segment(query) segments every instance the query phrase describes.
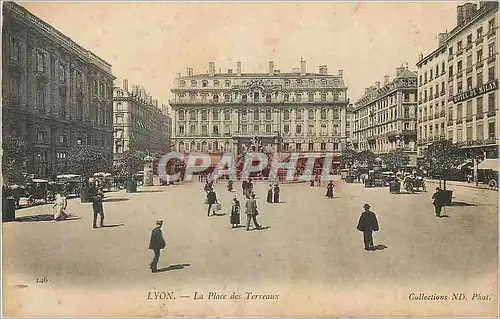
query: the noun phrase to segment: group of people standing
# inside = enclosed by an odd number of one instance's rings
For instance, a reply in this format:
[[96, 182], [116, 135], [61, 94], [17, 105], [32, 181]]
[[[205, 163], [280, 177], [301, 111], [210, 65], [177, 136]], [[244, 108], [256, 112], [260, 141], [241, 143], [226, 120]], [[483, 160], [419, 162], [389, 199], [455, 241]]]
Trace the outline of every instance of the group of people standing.
[[274, 184], [270, 184], [269, 187], [267, 194], [267, 202], [270, 203], [279, 203], [280, 193], [280, 189], [278, 183]]

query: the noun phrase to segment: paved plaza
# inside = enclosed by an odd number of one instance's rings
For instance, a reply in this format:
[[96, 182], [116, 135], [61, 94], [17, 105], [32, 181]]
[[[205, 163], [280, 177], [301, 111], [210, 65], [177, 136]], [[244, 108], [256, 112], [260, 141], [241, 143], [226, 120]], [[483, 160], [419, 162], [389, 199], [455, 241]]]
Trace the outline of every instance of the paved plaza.
[[[313, 313], [318, 316], [387, 316], [401, 314], [419, 316], [432, 315], [494, 316], [497, 308], [497, 192], [453, 186], [455, 206], [445, 208], [446, 218], [437, 219], [434, 215], [430, 191], [414, 194], [391, 195], [387, 188], [366, 189], [360, 184], [347, 184], [337, 180], [334, 200], [325, 198], [326, 187], [310, 187], [308, 183], [281, 185], [281, 203], [268, 205], [265, 201], [268, 183], [256, 183], [262, 230], [230, 229], [228, 209], [232, 196], [237, 194], [243, 205], [240, 182], [235, 185], [236, 192], [228, 193], [225, 182], [216, 183], [215, 189], [222, 205], [223, 216], [207, 217], [202, 183], [192, 182], [176, 186], [140, 188], [138, 193], [128, 194], [123, 191], [107, 193], [104, 208], [108, 227], [93, 230], [91, 204], [81, 204], [79, 199], [69, 200], [68, 210], [78, 218], [65, 221], [16, 221], [3, 224], [4, 310], [6, 315], [41, 316], [107, 316], [306, 316]], [[375, 244], [388, 246], [383, 250], [368, 252], [363, 250], [362, 235], [356, 227], [364, 203], [370, 203], [379, 220], [381, 230], [374, 235]], [[164, 220], [163, 231], [167, 246], [160, 258], [158, 273], [152, 273], [148, 267], [153, 255], [148, 248], [150, 232], [158, 219]], [[409, 299], [411, 295], [449, 295], [462, 292], [468, 300], [427, 301]], [[50, 204], [16, 211], [19, 220], [29, 216], [50, 214]], [[472, 301], [474, 293], [490, 298]], [[235, 300], [229, 299], [233, 292], [243, 298]], [[242, 224], [247, 220], [242, 213]]]

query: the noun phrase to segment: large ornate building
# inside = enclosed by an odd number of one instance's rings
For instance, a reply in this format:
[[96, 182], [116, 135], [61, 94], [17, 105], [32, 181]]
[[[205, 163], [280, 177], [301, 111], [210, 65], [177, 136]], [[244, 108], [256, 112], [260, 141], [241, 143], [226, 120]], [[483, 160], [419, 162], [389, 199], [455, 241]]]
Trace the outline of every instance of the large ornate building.
[[2, 128], [4, 133], [17, 135], [28, 144], [28, 172], [41, 177], [53, 177], [58, 173], [65, 173], [67, 149], [75, 145], [93, 145], [102, 147], [110, 165], [112, 158], [112, 97], [113, 79], [111, 65], [90, 51], [83, 48], [45, 22], [14, 2], [3, 2], [2, 92]]
[[396, 78], [389, 82], [389, 76], [385, 76], [383, 86], [378, 82], [373, 86], [366, 88], [363, 96], [354, 105], [354, 124], [352, 141], [354, 148], [359, 151], [369, 150], [378, 155], [399, 148], [404, 149], [410, 156], [410, 166], [416, 166], [416, 118], [417, 96], [417, 73], [409, 70], [407, 66], [396, 68]]
[[346, 108], [348, 104], [347, 91], [341, 70], [335, 75], [328, 74], [327, 66], [320, 66], [317, 73], [306, 72], [306, 61], [301, 60], [299, 68], [287, 73], [275, 69], [273, 61], [269, 62], [269, 71], [265, 73], [242, 73], [241, 62], [237, 62], [236, 73], [231, 68], [224, 73], [215, 71], [215, 63], [210, 61], [208, 74], [194, 74], [190, 67], [184, 76], [179, 75], [175, 82], [175, 87], [172, 91], [174, 98], [170, 103], [173, 109], [173, 143], [178, 151], [208, 151], [212, 152], [225, 151], [242, 152], [242, 146], [248, 144], [252, 137], [257, 137], [265, 149], [277, 151], [322, 152], [339, 152], [344, 146], [346, 138]]
[[158, 100], [152, 98], [142, 86], [133, 85], [129, 91], [128, 80], [124, 79], [122, 87], [115, 87], [113, 94], [114, 134], [114, 153], [119, 154], [133, 147], [149, 151], [151, 154], [157, 151], [169, 151], [171, 146], [171, 131], [172, 123], [165, 104], [159, 105]]
[[[468, 150], [471, 158], [498, 158], [498, 142], [497, 131], [499, 119], [498, 108], [498, 2], [480, 2], [479, 7], [471, 2], [457, 7], [457, 26], [449, 32], [441, 34], [438, 49], [426, 56], [421, 55], [417, 65], [421, 74], [419, 78], [419, 118], [418, 125], [419, 152], [421, 156], [429, 143], [440, 138], [446, 138]], [[432, 74], [434, 67], [437, 71]]]

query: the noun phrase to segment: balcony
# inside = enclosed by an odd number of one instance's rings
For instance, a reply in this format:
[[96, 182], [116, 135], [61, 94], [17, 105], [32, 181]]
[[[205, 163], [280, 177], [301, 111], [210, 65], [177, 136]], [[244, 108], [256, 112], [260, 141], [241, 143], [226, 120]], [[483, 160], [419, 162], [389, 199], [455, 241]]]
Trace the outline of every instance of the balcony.
[[437, 118], [435, 119], [439, 118], [439, 113], [441, 112], [437, 111], [435, 112], [434, 113], [434, 118]]
[[448, 120], [447, 122], [447, 126], [453, 126], [453, 120]]
[[495, 62], [496, 58], [496, 56], [494, 55], [489, 57], [488, 58], [487, 60], [488, 64]]
[[436, 98], [440, 97], [439, 96], [439, 92], [436, 91], [435, 95], [433, 96]]
[[471, 115], [467, 116], [466, 117], [466, 122], [471, 122], [473, 118], [472, 117]]
[[489, 117], [494, 117], [496, 115], [496, 111], [494, 110], [488, 110], [487, 115]]
[[483, 66], [483, 61], [481, 60], [482, 61], [478, 61], [476, 65], [476, 69], [482, 68]]
[[458, 70], [456, 76], [457, 79], [459, 79], [463, 77], [463, 70]]
[[440, 111], [440, 117], [444, 117], [446, 114], [445, 110], [441, 110], [443, 111]]
[[421, 103], [423, 102], [421, 98], [418, 102], [418, 104], [423, 104]]
[[459, 49], [456, 54], [458, 56], [462, 55], [463, 53], [463, 49]]
[[428, 98], [426, 96], [424, 99], [424, 103], [428, 101]]
[[484, 118], [484, 114], [482, 112], [477, 114], [476, 115], [476, 120], [483, 119]]
[[448, 62], [449, 61], [453, 60], [454, 57], [451, 53], [448, 58]]
[[488, 145], [495, 144], [497, 143], [496, 138], [488, 138], [485, 143]]
[[453, 80], [453, 75], [451, 75], [453, 74], [449, 75], [448, 80], [448, 82], [452, 82]]
[[488, 39], [489, 39], [494, 36], [496, 31], [494, 30], [496, 29], [492, 29], [488, 31], [487, 35]]
[[467, 74], [471, 73], [473, 68], [471, 67], [473, 66], [469, 66], [468, 68], [467, 66], [466, 73]]
[[441, 90], [440, 95], [443, 96], [445, 95], [445, 90]]
[[476, 39], [475, 44], [478, 45], [482, 43], [483, 41], [483, 37], [479, 37], [481, 38]]
[[467, 52], [472, 49], [472, 42], [470, 43], [468, 43], [465, 49], [466, 51]]

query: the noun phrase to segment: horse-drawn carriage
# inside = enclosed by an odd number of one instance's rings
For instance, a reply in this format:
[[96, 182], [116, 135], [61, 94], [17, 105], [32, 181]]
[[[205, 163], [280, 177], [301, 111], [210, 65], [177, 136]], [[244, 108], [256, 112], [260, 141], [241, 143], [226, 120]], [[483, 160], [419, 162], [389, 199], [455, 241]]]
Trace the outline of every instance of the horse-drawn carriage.
[[51, 182], [47, 179], [32, 179], [24, 185], [24, 189], [27, 200], [27, 205], [31, 206], [37, 203], [42, 202], [46, 204], [55, 200], [55, 194], [57, 191], [57, 183]]

